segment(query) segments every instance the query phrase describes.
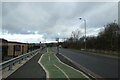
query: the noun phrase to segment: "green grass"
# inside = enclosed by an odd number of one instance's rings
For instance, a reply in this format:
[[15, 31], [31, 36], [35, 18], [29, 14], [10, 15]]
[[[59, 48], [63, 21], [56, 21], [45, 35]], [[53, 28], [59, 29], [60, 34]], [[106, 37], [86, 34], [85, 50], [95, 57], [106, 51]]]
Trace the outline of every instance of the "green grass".
[[[66, 75], [68, 76], [70, 78], [82, 78], [80, 79], [85, 78], [87, 78], [81, 74], [81, 73], [77, 71], [72, 68], [65, 65], [60, 62], [55, 55], [56, 54], [52, 52], [50, 48], [49, 48], [47, 53], [43, 54], [43, 56], [40, 62], [41, 62], [41, 63], [49, 73], [49, 77], [52, 78], [66, 78], [67, 79]], [[65, 76], [65, 74], [60, 70], [63, 70], [66, 74]], [[61, 69], [59, 69], [56, 67], [57, 66]]]

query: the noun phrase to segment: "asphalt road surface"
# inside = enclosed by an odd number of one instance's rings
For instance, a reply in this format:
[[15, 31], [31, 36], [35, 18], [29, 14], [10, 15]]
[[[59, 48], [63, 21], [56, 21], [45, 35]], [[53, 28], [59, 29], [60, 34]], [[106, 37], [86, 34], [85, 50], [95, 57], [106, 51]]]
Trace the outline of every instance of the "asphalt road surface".
[[91, 54], [81, 53], [81, 52], [77, 50], [63, 49], [61, 47], [60, 52], [60, 53], [74, 61], [79, 64], [83, 66], [96, 74], [104, 78], [118, 78], [118, 62], [120, 65], [120, 61], [119, 63], [117, 59], [116, 59], [105, 57]]
[[[46, 78], [46, 75], [44, 71], [38, 62], [38, 61], [40, 57], [42, 55], [42, 53], [39, 53], [33, 57], [32, 59], [29, 60], [28, 62], [25, 63], [22, 67], [19, 68], [18, 70], [17, 70], [12, 74], [10, 76], [9, 75], [7, 79], [10, 79], [10, 78], [22, 78], [26, 80], [28, 78], [31, 80], [31, 78], [34, 80], [36, 79], [40, 79], [41, 80], [41, 79], [45, 79]], [[42, 78], [40, 79], [40, 78]]]

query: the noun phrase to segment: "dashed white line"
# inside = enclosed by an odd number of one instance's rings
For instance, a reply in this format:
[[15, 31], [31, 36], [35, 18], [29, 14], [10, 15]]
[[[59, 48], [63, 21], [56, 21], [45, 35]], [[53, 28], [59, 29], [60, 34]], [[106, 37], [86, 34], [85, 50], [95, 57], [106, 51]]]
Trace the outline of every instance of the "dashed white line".
[[[47, 79], [49, 79], [49, 73], [47, 69], [41, 64], [41, 60], [44, 55], [43, 53], [42, 55], [38, 61], [38, 62], [44, 70], [45, 70]], [[74, 68], [60, 61], [58, 57], [54, 54], [54, 55], [58, 60], [58, 61], [64, 65], [65, 65], [79, 72], [87, 78], [89, 78], [89, 77], [85, 75], [85, 74]], [[70, 80], [67, 74], [60, 68], [56, 65], [54, 63], [54, 66], [60, 70], [68, 79], [69, 80]], [[49, 62], [50, 60], [50, 54], [48, 58], [49, 58]], [[47, 47], [47, 51], [48, 53], [48, 49]]]
[[47, 49], [47, 54], [48, 52], [48, 47]]
[[48, 59], [50, 62], [50, 53], [48, 53], [48, 49], [47, 47]]
[[50, 60], [50, 54], [48, 58], [49, 58], [49, 62]]

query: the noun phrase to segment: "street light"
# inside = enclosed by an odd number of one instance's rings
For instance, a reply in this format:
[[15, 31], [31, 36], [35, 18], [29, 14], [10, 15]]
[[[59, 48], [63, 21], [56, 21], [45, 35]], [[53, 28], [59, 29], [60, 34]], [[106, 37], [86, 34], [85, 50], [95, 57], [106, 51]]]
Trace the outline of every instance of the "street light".
[[84, 21], [85, 33], [85, 40], [84, 38], [85, 42], [85, 51], [86, 49], [86, 20], [82, 18], [79, 18], [79, 19]]
[[57, 54], [59, 54], [59, 38], [56, 38], [57, 44]]

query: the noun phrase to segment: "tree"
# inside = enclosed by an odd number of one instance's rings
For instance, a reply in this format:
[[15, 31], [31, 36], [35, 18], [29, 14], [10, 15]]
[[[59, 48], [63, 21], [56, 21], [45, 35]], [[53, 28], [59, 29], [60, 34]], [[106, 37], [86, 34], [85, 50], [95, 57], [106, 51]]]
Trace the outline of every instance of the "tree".
[[74, 41], [78, 41], [80, 39], [81, 35], [81, 31], [78, 29], [74, 30], [76, 31], [72, 31], [71, 36], [72, 37]]
[[101, 44], [102, 50], [104, 48], [106, 50], [115, 50], [118, 48], [116, 46], [118, 45], [116, 44], [118, 37], [116, 36], [120, 36], [120, 35], [116, 35], [116, 32], [119, 31], [120, 31], [120, 28], [117, 23], [109, 23], [111, 24], [107, 24], [104, 30], [100, 32], [99, 33], [98, 37], [102, 44], [103, 42], [104, 45]]
[[[101, 50], [116, 51], [120, 51], [120, 26], [116, 23], [111, 23], [107, 24], [103, 30], [99, 32], [100, 33], [96, 36], [90, 36], [85, 39], [87, 39], [86, 41], [87, 45], [87, 49], [94, 49]], [[66, 47], [71, 48], [80, 48], [78, 49], [84, 48], [84, 36], [81, 37], [81, 33], [78, 29], [74, 31], [72, 31], [71, 36], [70, 38], [69, 38], [64, 42]]]

